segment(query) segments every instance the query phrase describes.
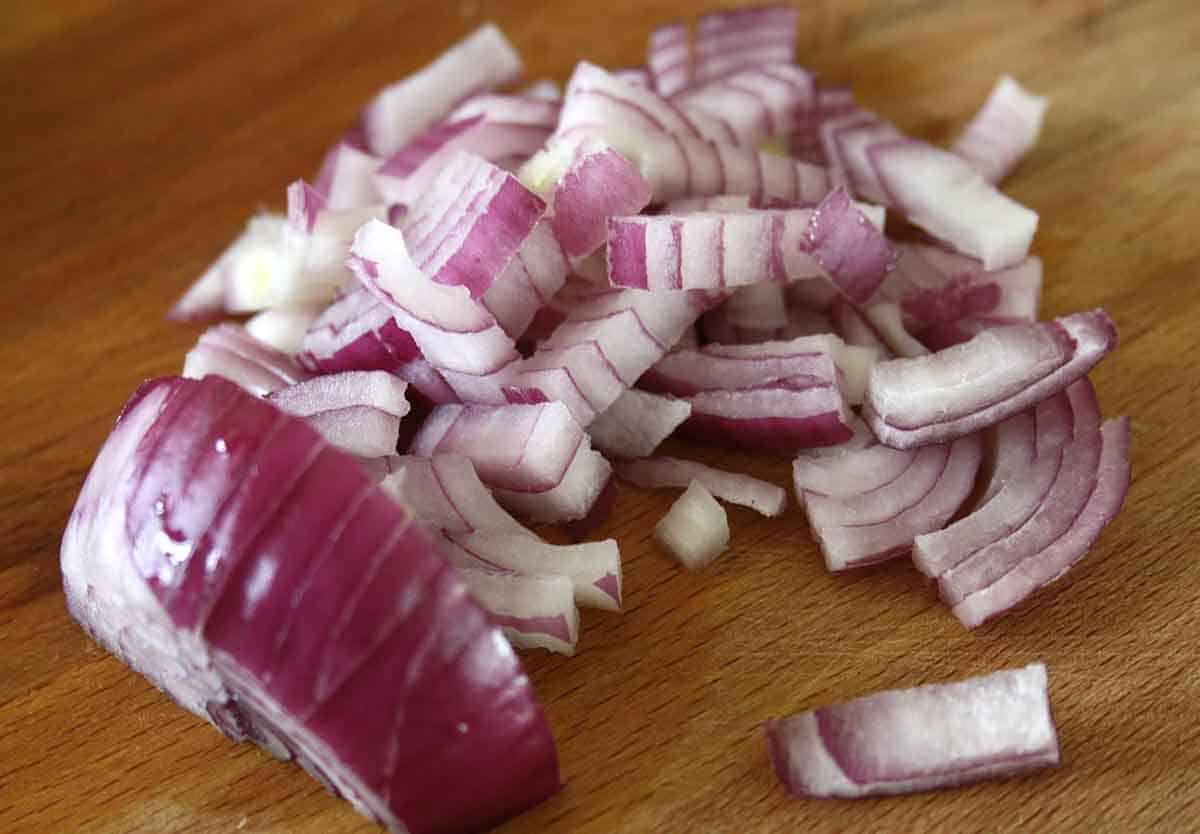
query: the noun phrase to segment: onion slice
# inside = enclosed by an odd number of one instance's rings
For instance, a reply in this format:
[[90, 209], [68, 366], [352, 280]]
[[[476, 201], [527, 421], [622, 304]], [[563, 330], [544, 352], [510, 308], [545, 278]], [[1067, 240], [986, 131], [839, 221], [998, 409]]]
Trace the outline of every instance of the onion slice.
[[1005, 326], [984, 331], [971, 340], [927, 356], [879, 362], [871, 370], [864, 415], [882, 443], [902, 449], [944, 441], [986, 428], [1051, 396], [1084, 375], [1117, 344], [1115, 325], [1101, 309], [1045, 322]]
[[767, 517], [779, 516], [787, 505], [786, 491], [776, 485], [739, 473], [729, 472], [697, 462], [664, 456], [649, 459], [624, 461], [614, 464], [614, 472], [622, 479], [644, 488], [687, 487], [695, 481], [716, 498], [748, 507]]
[[591, 422], [587, 429], [594, 447], [609, 457], [633, 459], [649, 456], [691, 414], [691, 405], [683, 400], [629, 388], [611, 405]]
[[459, 576], [477, 602], [488, 612], [493, 622], [498, 625], [513, 646], [519, 648], [539, 648], [565, 655], [574, 655], [579, 633], [579, 614], [571, 581], [565, 576], [530, 576], [472, 569], [460, 569]]
[[784, 787], [795, 796], [852, 798], [918, 792], [1011, 775], [1060, 763], [1057, 735], [1049, 705], [1046, 667], [1038, 662], [1019, 669], [1006, 670], [958, 682], [882, 692], [767, 722], [766, 733], [771, 763]]
[[730, 534], [726, 512], [699, 481], [693, 480], [655, 527], [655, 537], [671, 555], [689, 570], [698, 570], [708, 565], [724, 552], [728, 546]]
[[993, 88], [987, 100], [953, 145], [953, 151], [963, 158], [989, 182], [999, 182], [1014, 168], [1035, 144], [1043, 122], [1048, 103], [1046, 98], [1031, 94], [1010, 76], [1002, 76]]
[[407, 383], [383, 371], [358, 371], [321, 376], [273, 392], [267, 396], [281, 410], [306, 419], [331, 444], [359, 457], [368, 458], [389, 456], [395, 454], [401, 419], [408, 414], [410, 407], [406, 397]]
[[799, 13], [796, 9], [780, 5], [766, 5], [742, 9], [708, 13], [699, 19], [696, 25], [694, 83], [699, 84], [729, 75], [745, 68], [766, 64], [793, 64], [796, 56], [797, 25]]
[[552, 738], [527, 678], [499, 630], [472, 600], [432, 540], [372, 484], [350, 456], [326, 446], [313, 429], [222, 379], [168, 379], [147, 383], [133, 396], [91, 470], [63, 538], [62, 569], [69, 610], [94, 638], [196, 714], [236, 740], [251, 739], [280, 757], [295, 759], [321, 782], [392, 832], [452, 832], [484, 829], [536, 803], [558, 789], [560, 782]]
[[253, 394], [262, 396], [308, 379], [310, 375], [293, 361], [290, 357], [255, 339], [241, 326], [230, 324], [220, 324], [206, 330], [186, 356], [182, 373], [184, 377], [195, 379], [216, 375], [229, 379]]

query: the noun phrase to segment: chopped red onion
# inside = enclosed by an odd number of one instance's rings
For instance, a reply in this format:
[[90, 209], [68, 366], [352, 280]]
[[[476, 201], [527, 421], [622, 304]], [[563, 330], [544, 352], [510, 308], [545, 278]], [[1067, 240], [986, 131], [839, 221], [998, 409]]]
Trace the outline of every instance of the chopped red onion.
[[306, 419], [327, 442], [356, 456], [366, 458], [383, 457], [395, 454], [401, 419], [408, 414], [410, 407], [405, 395], [407, 386], [405, 382], [383, 371], [354, 371], [316, 377], [276, 391], [267, 396], [274, 405], [286, 412]]
[[923, 343], [910, 333], [904, 321], [904, 316], [900, 305], [892, 302], [882, 302], [871, 305], [862, 312], [877, 338], [886, 346], [888, 352], [900, 357], [908, 358], [926, 356], [931, 352]]
[[145, 384], [133, 397], [94, 464], [63, 537], [62, 569], [69, 610], [94, 638], [196, 714], [236, 740], [253, 740], [280, 757], [292, 758], [360, 811], [395, 832], [446, 832], [484, 829], [542, 800], [560, 785], [552, 737], [517, 658], [428, 537], [371, 483], [352, 458], [325, 445], [310, 427], [216, 377], [199, 381], [167, 379]]
[[385, 202], [375, 183], [374, 175], [382, 160], [366, 151], [355, 147], [345, 142], [340, 142], [327, 153], [313, 187], [325, 199], [325, 208], [334, 210], [376, 205]]
[[872, 296], [886, 275], [895, 266], [896, 254], [886, 238], [856, 206], [843, 189], [837, 188], [825, 197], [814, 211], [807, 230], [804, 247], [840, 292], [853, 301], [862, 303]]
[[436, 454], [429, 457], [407, 455], [394, 458], [389, 474], [379, 483], [383, 490], [408, 508], [415, 517], [440, 530], [453, 533], [460, 532], [488, 531], [533, 534], [498, 504], [491, 491], [479, 478], [474, 466], [468, 458], [454, 454]]
[[244, 326], [248, 334], [258, 341], [288, 355], [293, 355], [300, 352], [306, 333], [318, 316], [318, 312], [310, 308], [264, 310], [247, 320]]
[[426, 360], [410, 334], [399, 326], [388, 309], [362, 286], [350, 291], [323, 312], [312, 324], [302, 343], [298, 361], [306, 368], [319, 373], [333, 373], [350, 370], [384, 370], [406, 380], [429, 401], [436, 404], [457, 402], [458, 398], [438, 371]]
[[[810, 526], [821, 548], [827, 567], [834, 572], [879, 563], [908, 553], [916, 536], [942, 527], [966, 500], [972, 489], [981, 455], [981, 445], [976, 434], [948, 444], [929, 445], [910, 453], [904, 468], [898, 475], [858, 493], [838, 496], [809, 494], [797, 497], [805, 507]], [[835, 458], [879, 457], [873, 447]], [[842, 471], [856, 471], [843, 464]]]
[[639, 460], [622, 461], [613, 465], [617, 476], [638, 486], [649, 488], [674, 487], [686, 488], [693, 482], [698, 483], [717, 498], [751, 508], [765, 516], [771, 517], [780, 515], [787, 506], [786, 491], [776, 485], [742, 474], [725, 471], [697, 462], [668, 457], [658, 457]]
[[317, 219], [326, 206], [325, 196], [302, 179], [293, 182], [287, 187], [288, 220], [294, 228], [308, 234], [313, 232]]
[[1066, 532], [1037, 553], [1026, 557], [986, 587], [970, 594], [954, 605], [953, 612], [964, 626], [972, 628], [1013, 607], [1040, 588], [1056, 580], [1085, 555], [1107, 524], [1115, 517], [1123, 502], [1130, 481], [1129, 442], [1129, 419], [1125, 417], [1105, 422], [1100, 432], [1101, 450], [1095, 484], [1085, 505]]
[[386, 156], [393, 154], [448, 113], [459, 102], [479, 92], [514, 81], [522, 70], [520, 57], [495, 24], [487, 23], [442, 53], [436, 60], [419, 71], [385, 88], [365, 108], [362, 119], [368, 144], [374, 153]]
[[373, 221], [360, 229], [351, 248], [350, 267], [362, 283], [390, 310], [398, 325], [408, 332], [425, 357], [441, 374], [460, 399], [466, 402], [499, 403], [505, 401], [501, 389], [513, 367], [521, 359], [513, 343], [483, 306], [471, 298], [466, 288], [433, 283], [416, 266], [408, 254], [403, 233], [379, 221]]
[[953, 151], [962, 157], [988, 181], [994, 183], [999, 182], [1013, 169], [1036, 143], [1048, 104], [1048, 99], [1031, 94], [1010, 76], [1002, 76], [995, 85], [985, 103], [954, 144]]
[[1045, 322], [1005, 326], [984, 331], [971, 340], [927, 356], [881, 362], [872, 368], [863, 415], [882, 442], [901, 449], [946, 440], [988, 427], [1060, 391], [1085, 374], [1117, 344], [1115, 325], [1101, 309]]
[[507, 265], [479, 300], [509, 336], [516, 340], [525, 335], [539, 312], [545, 308], [565, 282], [571, 267], [547, 218], [542, 218], [535, 226]]
[[634, 389], [626, 389], [618, 399], [592, 421], [588, 427], [593, 446], [609, 457], [632, 459], [649, 456], [691, 413], [691, 405], [683, 400]]
[[831, 169], [831, 178], [845, 183], [857, 195], [867, 200], [882, 203], [889, 202], [888, 195], [878, 176], [878, 172], [870, 157], [870, 149], [879, 143], [901, 139], [904, 135], [893, 125], [866, 110], [857, 109], [822, 123], [819, 134]]
[[796, 35], [798, 10], [784, 6], [760, 6], [736, 10], [709, 13], [699, 19], [696, 30], [693, 84], [701, 84], [752, 67], [765, 64], [793, 64], [796, 56]]
[[851, 438], [850, 415], [838, 388], [833, 385], [808, 386], [807, 380], [781, 380], [770, 387], [740, 391], [705, 391], [686, 398], [692, 407], [692, 416], [676, 431], [684, 436], [729, 447], [791, 455], [802, 449], [843, 443]]
[[726, 391], [759, 389], [789, 379], [791, 387], [799, 387], [801, 379], [810, 387], [837, 385], [837, 371], [834, 361], [823, 345], [805, 338], [789, 342], [777, 342], [754, 345], [709, 345], [696, 350], [679, 350], [668, 353], [640, 378], [639, 385], [649, 390], [686, 397], [705, 391]]
[[378, 189], [388, 202], [410, 204], [419, 200], [427, 189], [435, 185], [440, 171], [457, 152], [468, 151], [496, 164], [512, 159], [525, 159], [537, 152], [551, 134], [557, 123], [560, 101], [527, 95], [502, 95], [490, 94], [470, 98], [443, 120], [428, 129], [385, 160], [375, 174]]
[[261, 396], [308, 379], [309, 375], [288, 356], [256, 340], [241, 326], [230, 324], [220, 324], [206, 330], [186, 356], [182, 373], [184, 377], [198, 379], [211, 375], [217, 375], [234, 382], [253, 394]]
[[590, 141], [579, 146], [574, 159], [553, 187], [552, 196], [553, 215], [551, 222], [554, 233], [567, 257], [573, 261], [587, 257], [607, 243], [608, 218], [639, 212], [648, 205], [652, 196], [649, 185], [632, 163], [614, 149], [600, 142]]
[[481, 480], [494, 490], [497, 500], [511, 510], [532, 519], [549, 522], [568, 521], [586, 516], [611, 474], [611, 468], [601, 455], [591, 450], [589, 439], [563, 403], [552, 402], [533, 405], [483, 406], [439, 406], [429, 416], [412, 444], [410, 453], [427, 457], [443, 453], [458, 453], [472, 460]]
[[546, 575], [534, 576], [461, 568], [458, 573], [464, 584], [478, 603], [488, 612], [493, 623], [499, 626], [512, 645], [518, 648], [540, 648], [560, 654], [574, 655], [579, 633], [579, 612], [576, 606], [572, 582], [565, 576]]
[[952, 245], [961, 252], [980, 259], [987, 270], [998, 269], [1016, 264], [1026, 257], [1038, 222], [1038, 214], [1000, 193], [960, 157], [914, 140], [895, 140], [870, 145], [869, 154], [883, 188], [893, 205], [903, 211], [914, 224]]
[[788, 791], [796, 796], [852, 798], [918, 792], [1011, 775], [1058, 764], [1060, 757], [1057, 735], [1049, 705], [1046, 667], [1038, 662], [1020, 669], [1006, 670], [963, 681], [882, 692], [766, 723], [769, 755], [777, 775]]
[[724, 552], [729, 545], [730, 533], [726, 512], [699, 481], [693, 480], [655, 527], [655, 537], [671, 555], [689, 570], [698, 570], [708, 565]]
[[676, 23], [662, 26], [652, 31], [649, 38], [647, 65], [651, 86], [660, 96], [669, 97], [689, 85], [691, 72], [688, 27], [686, 23]]
[[810, 110], [815, 100], [815, 82], [812, 73], [794, 64], [781, 63], [750, 67], [715, 79], [702, 85], [689, 88], [672, 99], [691, 115], [702, 114], [722, 121], [738, 144], [756, 146], [766, 139], [791, 135], [800, 113]]

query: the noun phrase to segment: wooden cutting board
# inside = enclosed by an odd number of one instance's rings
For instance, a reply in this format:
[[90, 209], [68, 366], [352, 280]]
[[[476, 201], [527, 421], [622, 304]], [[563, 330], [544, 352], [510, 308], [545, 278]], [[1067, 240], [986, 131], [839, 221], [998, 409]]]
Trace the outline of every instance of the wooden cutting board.
[[[698, 576], [681, 573], [653, 544], [649, 532], [674, 496], [625, 490], [606, 533], [621, 540], [628, 602], [621, 616], [587, 612], [577, 657], [526, 656], [559, 744], [566, 787], [558, 796], [501, 829], [505, 832], [1081, 831], [1200, 830], [1200, 523], [1200, 461], [1196, 322], [1200, 312], [1200, 4], [1193, 2], [869, 2], [804, 4], [801, 60], [918, 136], [949, 140], [1003, 72], [1053, 99], [1043, 140], [1005, 188], [1042, 217], [1035, 249], [1046, 261], [1045, 315], [1104, 305], [1120, 327], [1123, 345], [1093, 374], [1106, 415], [1132, 414], [1134, 484], [1123, 513], [1070, 577], [992, 625], [967, 633], [903, 561], [835, 578], [825, 571], [798, 510], [772, 521], [732, 508], [733, 548]], [[175, 372], [199, 328], [168, 325], [163, 312], [260, 205], [280, 209], [286, 183], [307, 173], [373, 90], [414, 69], [484, 19], [497, 19], [526, 56], [530, 74], [564, 80], [580, 56], [611, 66], [638, 64], [651, 25], [705, 9], [675, 1], [626, 3], [346, 0], [304, 4], [259, 0], [45, 0], [0, 8], [0, 356], [6, 400], [0, 414], [0, 828], [4, 832], [369, 832], [375, 829], [294, 767], [226, 741], [93, 645], [65, 614], [56, 557], [62, 528], [90, 463], [128, 393], [146, 376]], [[1048, 663], [1065, 764], [1055, 771], [953, 791], [877, 801], [799, 801], [787, 798], [769, 770], [761, 729], [765, 719], [884, 688], [955, 679], [1037, 660]], [[692, 448], [691, 453], [786, 483], [787, 462]]]

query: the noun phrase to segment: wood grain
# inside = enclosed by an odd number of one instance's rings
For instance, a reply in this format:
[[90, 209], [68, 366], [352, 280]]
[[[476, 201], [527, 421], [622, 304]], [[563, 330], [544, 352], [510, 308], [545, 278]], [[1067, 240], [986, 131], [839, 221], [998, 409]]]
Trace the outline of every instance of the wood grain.
[[[732, 551], [703, 575], [683, 575], [654, 547], [648, 533], [673, 496], [625, 490], [608, 531], [622, 542], [629, 605], [622, 615], [587, 614], [578, 657], [527, 656], [559, 743], [567, 787], [560, 795], [501, 829], [505, 834], [670, 831], [1182, 831], [1200, 828], [1200, 571], [1193, 553], [1200, 533], [1200, 440], [1194, 348], [1200, 307], [1200, 5], [1193, 2], [880, 2], [806, 3], [801, 38], [803, 60], [919, 136], [947, 140], [1004, 71], [1054, 100], [1043, 140], [1007, 188], [1043, 218], [1035, 249], [1047, 261], [1046, 315], [1104, 305], [1121, 328], [1123, 346], [1094, 373], [1105, 413], [1133, 415], [1134, 485], [1123, 513], [1069, 578], [994, 624], [968, 634], [906, 564], [891, 564], [838, 578], [826, 574], [797, 510], [771, 521], [734, 507]], [[176, 371], [198, 330], [164, 323], [162, 312], [260, 204], [280, 208], [286, 182], [307, 172], [373, 89], [421, 65], [484, 18], [499, 20], [526, 57], [531, 75], [564, 79], [579, 56], [614, 66], [638, 63], [651, 24], [701, 9], [675, 0], [633, 3], [338, 0], [310, 4], [221, 0], [15, 0], [0, 8], [0, 213], [0, 359], [7, 395], [0, 428], [0, 832], [368, 832], [374, 829], [297, 769], [225, 741], [93, 645], [65, 614], [56, 562], [61, 531], [89, 464], [128, 393], [145, 376]], [[1066, 764], [1053, 772], [955, 791], [881, 801], [801, 802], [786, 798], [767, 767], [761, 727], [764, 719], [887, 687], [954, 679], [1036, 659], [1047, 661]], [[707, 450], [704, 456], [785, 482], [787, 463]]]

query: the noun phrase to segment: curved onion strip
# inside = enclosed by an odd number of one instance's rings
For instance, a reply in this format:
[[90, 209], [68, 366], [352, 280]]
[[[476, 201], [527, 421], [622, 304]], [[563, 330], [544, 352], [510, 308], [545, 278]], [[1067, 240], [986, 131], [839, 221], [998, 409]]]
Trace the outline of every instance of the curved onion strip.
[[[485, 828], [542, 800], [560, 786], [553, 742], [528, 682], [511, 649], [469, 596], [430, 538], [372, 484], [351, 458], [325, 445], [310, 427], [212, 376], [199, 382], [171, 378], [146, 384], [134, 396], [94, 464], [63, 538], [62, 565], [69, 610], [94, 637], [186, 707], [236, 740], [252, 739], [277, 755], [294, 759], [358, 809], [395, 832], [444, 832]], [[465, 797], [443, 791], [451, 782], [468, 792]]]
[[488, 612], [493, 622], [500, 627], [511, 644], [518, 648], [540, 648], [560, 654], [574, 655], [579, 633], [579, 613], [575, 603], [573, 584], [567, 577], [547, 575], [533, 576], [460, 568], [459, 576], [476, 601]]
[[785, 387], [736, 391], [716, 391], [702, 392], [687, 398], [693, 413], [677, 431], [681, 435], [726, 446], [791, 455], [804, 448], [833, 445], [850, 440], [849, 413], [837, 386], [820, 386], [790, 390]]
[[316, 377], [269, 394], [268, 398], [280, 409], [306, 419], [329, 443], [357, 456], [367, 458], [390, 456], [395, 453], [401, 418], [408, 414], [410, 407], [405, 395], [407, 386], [402, 380], [383, 371], [354, 371]]
[[1040, 663], [957, 682], [886, 691], [768, 722], [766, 728], [769, 755], [777, 776], [791, 794], [806, 797], [860, 797], [917, 792], [1010, 775], [1058, 764], [1060, 757], [1056, 731], [1049, 706], [1046, 666]]
[[1130, 473], [1129, 452], [1129, 419], [1124, 417], [1105, 422], [1100, 433], [1102, 446], [1095, 486], [1084, 507], [1068, 530], [1051, 544], [1032, 556], [1028, 556], [1005, 574], [986, 587], [967, 596], [953, 607], [953, 612], [966, 628], [972, 628], [1013, 607], [1040, 588], [1056, 580], [1085, 555], [1105, 527], [1116, 515], [1122, 504], [1129, 485]]
[[983, 485], [978, 504], [983, 505], [1005, 486], [1009, 481], [1025, 472], [1035, 459], [1037, 439], [1036, 419], [1032, 410], [1014, 415], [989, 429], [989, 453], [981, 471]]
[[288, 356], [256, 340], [241, 325], [221, 324], [207, 329], [186, 356], [182, 376], [196, 380], [213, 374], [229, 379], [253, 394], [261, 396], [308, 379], [310, 375]]
[[539, 311], [543, 310], [566, 281], [570, 271], [570, 266], [548, 220], [543, 217], [534, 227], [508, 263], [479, 300], [506, 333], [513, 339], [519, 339], [526, 333]]
[[[641, 377], [638, 385], [649, 390], [680, 396], [687, 396], [706, 391], [730, 391], [762, 388], [786, 379], [805, 379], [812, 385], [837, 385], [837, 370], [831, 355], [808, 343], [807, 337], [793, 342], [775, 342], [735, 346], [723, 345], [673, 351], [666, 355]], [[741, 353], [731, 353], [728, 348], [749, 348]]]
[[1026, 256], [1038, 222], [1037, 214], [999, 192], [960, 157], [914, 140], [898, 140], [872, 144], [868, 152], [890, 204], [902, 210], [914, 224], [966, 254], [980, 259], [987, 270], [1003, 268], [1018, 263]]
[[648, 488], [676, 487], [685, 488], [694, 481], [698, 483], [716, 498], [748, 507], [768, 517], [778, 516], [785, 510], [787, 502], [786, 491], [776, 485], [739, 473], [729, 472], [697, 462], [668, 457], [642, 459], [614, 463], [614, 472], [620, 478], [641, 487]]
[[793, 477], [798, 504], [805, 504], [807, 495], [825, 496], [833, 498], [847, 498], [875, 490], [900, 477], [912, 464], [917, 452], [913, 450], [904, 451], [876, 445], [870, 447], [822, 458], [798, 457], [793, 463]]
[[763, 64], [793, 64], [796, 56], [796, 32], [799, 13], [795, 9], [784, 6], [762, 6], [730, 11], [715, 12], [704, 15], [697, 22], [695, 41], [694, 84], [700, 84], [729, 75], [742, 69]]
[[883, 443], [901, 448], [938, 442], [980, 430], [1033, 405], [1063, 389], [1082, 376], [1116, 345], [1117, 335], [1112, 322], [1102, 310], [1072, 315], [1049, 322], [1014, 325], [984, 331], [968, 342], [922, 357], [881, 362], [872, 368], [863, 415]]
[[690, 57], [688, 27], [686, 23], [675, 23], [662, 26], [652, 31], [649, 37], [647, 63], [650, 85], [660, 96], [668, 97], [687, 86], [690, 81]]
[[864, 527], [886, 522], [915, 506], [932, 491], [946, 470], [951, 450], [947, 445], [937, 444], [920, 448], [901, 475], [863, 493], [833, 497], [811, 494], [807, 496], [805, 505], [810, 525], [816, 530], [845, 526]]
[[996, 83], [984, 104], [953, 145], [953, 151], [962, 157], [988, 181], [994, 183], [999, 182], [1014, 168], [1035, 144], [1048, 106], [1048, 99], [1030, 93], [1011, 77], [1003, 76]]
[[633, 459], [649, 456], [691, 414], [691, 405], [685, 401], [630, 388], [624, 391], [617, 400], [591, 422], [587, 429], [594, 447], [609, 457]]
[[746, 68], [681, 92], [673, 100], [691, 115], [698, 112], [725, 122], [730, 132], [741, 145], [755, 146], [769, 138], [787, 136], [794, 130], [799, 114], [813, 107], [815, 99], [815, 79], [811, 72], [793, 64], [780, 63]]
[[383, 202], [383, 197], [375, 185], [374, 174], [382, 160], [363, 150], [344, 141], [337, 144], [327, 152], [313, 187], [324, 199], [326, 209], [335, 210], [377, 205]]
[[705, 488], [701, 481], [693, 480], [655, 526], [655, 537], [672, 556], [689, 570], [698, 570], [708, 565], [727, 549], [730, 537], [727, 515], [724, 509]]
[[387, 156], [394, 153], [444, 116], [458, 103], [478, 92], [514, 81], [521, 73], [521, 61], [514, 48], [494, 24], [487, 23], [442, 53], [436, 60], [419, 71], [383, 89], [363, 110], [362, 121], [368, 144], [375, 153]]
[[[907, 504], [890, 517], [866, 524], [855, 524], [851, 518], [837, 515], [833, 509], [836, 503], [856, 501], [854, 496], [840, 499], [820, 498], [820, 510], [814, 514], [813, 505], [818, 496], [807, 497], [806, 505], [809, 521], [830, 570], [835, 572], [876, 563], [907, 554], [916, 536], [943, 527], [970, 494], [981, 455], [981, 445], [977, 434], [955, 440], [950, 446], [949, 454], [930, 459], [939, 472], [932, 485], [922, 492], [929, 480], [919, 476], [918, 460], [896, 479], [896, 483], [911, 482], [917, 487]], [[842, 518], [846, 523], [824, 524], [825, 516], [835, 522]], [[849, 452], [848, 456], [868, 453], [870, 449], [861, 452]], [[917, 457], [930, 453], [920, 450]]]
[[436, 454], [426, 458], [413, 455], [398, 456], [391, 464], [389, 473], [379, 484], [383, 491], [407, 507], [413, 515], [433, 527], [448, 532], [496, 531], [534, 535], [497, 503], [491, 491], [479, 478], [474, 466], [468, 458], [455, 454]]

